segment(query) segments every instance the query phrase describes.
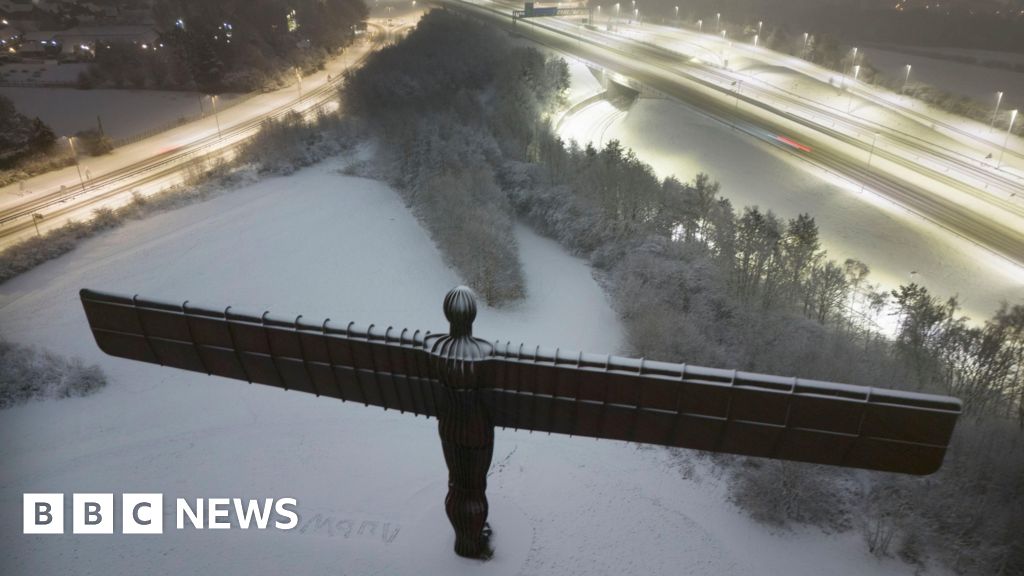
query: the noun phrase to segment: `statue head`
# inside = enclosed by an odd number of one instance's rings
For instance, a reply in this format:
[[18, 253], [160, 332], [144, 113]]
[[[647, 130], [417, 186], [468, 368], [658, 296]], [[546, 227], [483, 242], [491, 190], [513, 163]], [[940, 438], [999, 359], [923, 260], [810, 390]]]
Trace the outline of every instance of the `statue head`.
[[476, 307], [475, 296], [472, 290], [464, 285], [460, 285], [449, 291], [445, 297], [443, 307], [445, 316], [450, 324], [449, 335], [453, 337], [465, 337], [472, 336], [472, 325], [475, 319], [477, 311]]

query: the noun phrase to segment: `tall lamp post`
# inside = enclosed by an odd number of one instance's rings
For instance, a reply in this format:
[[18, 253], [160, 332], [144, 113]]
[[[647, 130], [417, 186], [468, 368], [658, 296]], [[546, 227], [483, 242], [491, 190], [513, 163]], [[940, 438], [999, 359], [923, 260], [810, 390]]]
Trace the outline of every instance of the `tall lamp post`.
[[999, 159], [997, 163], [997, 168], [999, 168], [1008, 143], [1008, 140], [1018, 112], [1015, 108], [1011, 113], [1010, 119], [1005, 138], [1004, 139], [1004, 143], [1000, 153]]
[[701, 33], [702, 33], [703, 20], [699, 18], [698, 23], [698, 32]]
[[721, 23], [720, 25], [721, 17], [721, 13], [719, 12], [720, 13], [716, 13], [716, 31], [720, 31], [721, 29]]
[[[847, 88], [848, 94], [848, 113], [850, 113], [852, 109], [852, 100], [853, 92], [852, 94], [853, 83]], [[856, 81], [859, 75], [860, 66], [856, 64], [853, 68], [854, 73], [853, 78], [854, 82]]]
[[994, 123], [998, 113], [1002, 98], [1003, 98], [1003, 91], [998, 91], [997, 94], [997, 100], [994, 112], [990, 124], [990, 128], [994, 127]]
[[871, 147], [869, 153], [868, 164], [866, 165], [870, 168], [876, 144], [877, 138], [879, 134], [876, 131], [873, 136]]
[[219, 123], [219, 117], [216, 103], [218, 95], [211, 95], [211, 99], [213, 111], [214, 111], [216, 127], [217, 127], [218, 139], [222, 138], [221, 129]]
[[85, 185], [84, 178], [82, 174], [81, 168], [78, 155], [77, 150], [74, 144], [74, 137], [72, 136], [67, 138], [72, 151], [74, 158], [78, 174], [80, 178], [81, 187], [83, 192], [85, 192]]
[[37, 237], [41, 237], [40, 231], [38, 227], [38, 223], [44, 219], [43, 214], [37, 212], [32, 214], [32, 218], [35, 229], [37, 233]]
[[907, 86], [912, 67], [910, 63], [905, 66], [906, 73], [905, 71], [905, 79], [901, 90], [901, 94], [905, 93]]

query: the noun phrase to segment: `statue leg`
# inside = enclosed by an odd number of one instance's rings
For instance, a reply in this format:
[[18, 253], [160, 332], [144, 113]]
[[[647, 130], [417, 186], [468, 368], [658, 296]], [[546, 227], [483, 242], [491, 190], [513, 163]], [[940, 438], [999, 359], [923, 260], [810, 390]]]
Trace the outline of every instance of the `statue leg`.
[[449, 473], [448, 493], [445, 502], [446, 512], [455, 532], [455, 551], [460, 557], [487, 558], [492, 554], [485, 529], [488, 512], [488, 504], [485, 493], [487, 475], [493, 455], [494, 430], [485, 413], [473, 401], [462, 405], [469, 410], [454, 410], [446, 416], [439, 418], [439, 430], [444, 454]]

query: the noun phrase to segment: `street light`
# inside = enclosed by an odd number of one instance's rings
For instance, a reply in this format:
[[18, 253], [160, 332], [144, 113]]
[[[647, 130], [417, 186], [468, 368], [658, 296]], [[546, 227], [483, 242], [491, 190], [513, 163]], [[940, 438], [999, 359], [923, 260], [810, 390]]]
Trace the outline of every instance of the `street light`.
[[1003, 91], [998, 91], [997, 94], [997, 100], [995, 109], [990, 124], [990, 128], [994, 127], [994, 123], [1000, 106], [1001, 101], [1003, 97]]
[[74, 144], [74, 137], [72, 136], [67, 138], [72, 151], [74, 158], [78, 174], [80, 178], [81, 187], [83, 192], [85, 192], [85, 184], [80, 165], [77, 150]]
[[221, 129], [219, 123], [219, 117], [216, 104], [217, 99], [217, 95], [211, 95], [212, 108], [213, 108], [217, 130], [219, 140], [222, 136], [221, 133]]
[[702, 29], [703, 21], [704, 20], [700, 19], [698, 21], [698, 32], [701, 33], [702, 33]]
[[999, 168], [1005, 152], [1010, 134], [1018, 112], [1015, 108], [1011, 113], [1010, 119], [1003, 145], [997, 164], [997, 168]]
[[911, 71], [912, 67], [909, 63], [905, 67], [906, 70], [905, 79], [902, 90], [901, 89], [901, 94], [905, 93], [905, 92]]
[[753, 44], [755, 48], [758, 46], [759, 34], [755, 34], [754, 38], [754, 42]]
[[[849, 100], [848, 98], [848, 114], [852, 109], [852, 98], [853, 94], [852, 89], [852, 84], [851, 87], [847, 88]], [[859, 75], [860, 65], [855, 65], [853, 69], [854, 73], [853, 79], [856, 81]]]
[[675, 11], [675, 17], [677, 21], [679, 18], [679, 6], [677, 5], [674, 7]]
[[38, 222], [43, 220], [44, 218], [43, 214], [37, 212], [32, 214], [32, 218], [35, 229], [38, 237], [42, 237], [38, 227]]
[[716, 30], [720, 30], [721, 28], [720, 22], [721, 16], [720, 12], [716, 14]]
[[[844, 66], [844, 70], [842, 78], [843, 87], [845, 88], [846, 82], [847, 73], [850, 68], [848, 64], [848, 66]], [[856, 60], [858, 48], [854, 47], [852, 50], [853, 55], [851, 60], [850, 65], [856, 65]]]
[[302, 76], [297, 66], [294, 70], [295, 76], [297, 80], [298, 96], [301, 101], [302, 95]]
[[808, 47], [809, 37], [809, 33], [804, 31], [803, 36], [803, 51], [806, 55], [806, 52]]
[[760, 35], [762, 33], [763, 21], [759, 21], [758, 24], [758, 33], [756, 34]]

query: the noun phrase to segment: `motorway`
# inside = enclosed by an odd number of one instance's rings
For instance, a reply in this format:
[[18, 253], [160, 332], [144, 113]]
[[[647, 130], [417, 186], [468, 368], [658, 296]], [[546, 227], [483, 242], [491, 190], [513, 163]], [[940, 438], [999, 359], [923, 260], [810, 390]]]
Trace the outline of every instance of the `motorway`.
[[[640, 41], [648, 48], [660, 51], [663, 57], [688, 60], [691, 53], [710, 54], [719, 60], [717, 65], [690, 65], [687, 72], [701, 74], [719, 84], [728, 81], [730, 88], [753, 88], [759, 98], [769, 98], [782, 108], [824, 125], [826, 123], [844, 136], [858, 138], [863, 145], [870, 145], [875, 134], [887, 148], [900, 150], [905, 158], [913, 157], [917, 163], [941, 167], [943, 173], [954, 167], [951, 176], [985, 191], [979, 198], [1018, 212], [1024, 209], [1024, 199], [1015, 194], [1024, 184], [1024, 171], [1013, 169], [1024, 165], [1024, 155], [1012, 146], [1007, 149], [1003, 167], [996, 167], [996, 160], [986, 157], [986, 153], [996, 156], [1001, 150], [1003, 131], [997, 130], [978, 134], [925, 115], [907, 106], [899, 96], [849, 78], [845, 78], [846, 90], [825, 83], [835, 79], [836, 73], [811, 64], [801, 59], [760, 48], [672, 28], [648, 25], [643, 30], [621, 27], [619, 33]], [[800, 94], [786, 88], [779, 81], [783, 74], [771, 74], [771, 69], [784, 69], [804, 78]], [[731, 68], [724, 68], [721, 54], [734, 60]], [[860, 108], [869, 108], [861, 112], [875, 117], [861, 117], [857, 113]], [[689, 40], [692, 36], [704, 36], [697, 41]], [[721, 45], [717, 53], [712, 47], [716, 43]], [[910, 126], [896, 127], [901, 122]]]
[[[118, 149], [110, 155], [89, 160], [95, 174], [87, 180], [81, 180], [75, 166], [34, 177], [22, 184], [0, 189], [0, 247], [6, 247], [33, 235], [61, 226], [71, 219], [88, 220], [96, 208], [120, 206], [129, 201], [134, 193], [148, 195], [181, 183], [189, 174], [206, 170], [220, 160], [230, 159], [244, 142], [258, 132], [264, 121], [296, 112], [310, 118], [323, 108], [335, 105], [344, 70], [360, 65], [373, 48], [373, 43], [368, 39], [347, 49], [344, 54], [328, 63], [325, 70], [303, 78], [307, 90], [295, 84], [270, 93], [258, 95], [232, 108]], [[368, 22], [370, 30], [386, 39], [392, 39], [415, 23], [414, 17], [390, 24], [381, 17]], [[26, 194], [25, 189], [38, 191]]]
[[[586, 28], [558, 19], [532, 19], [513, 23], [508, 5], [450, 0], [448, 5], [486, 19], [524, 37], [638, 81], [648, 88], [688, 103], [758, 139], [866, 187], [938, 225], [985, 248], [1017, 265], [1024, 264], [1024, 210], [1019, 202], [1024, 194], [1015, 171], [997, 171], [974, 165], [961, 151], [934, 145], [899, 131], [869, 124], [833, 108], [809, 105], [808, 100], [757, 81], [744, 83], [738, 91], [736, 74], [723, 68], [680, 58], [679, 54], [653, 44]], [[877, 145], [869, 136], [877, 130], [885, 145]], [[1019, 161], [1022, 156], [1015, 150], [1009, 150], [1006, 157]], [[847, 132], [851, 130], [860, 131], [860, 136]], [[985, 190], [985, 183], [995, 190]]]
[[[587, 28], [559, 19], [534, 19], [512, 23], [511, 4], [446, 0], [445, 5], [480, 16], [520, 35], [642, 83], [645, 87], [685, 102], [759, 140], [864, 187], [1017, 265], [1024, 264], [1024, 157], [1015, 139], [1001, 170], [987, 164], [979, 150], [992, 150], [993, 135], [973, 132], [932, 117], [923, 117], [910, 107], [871, 88], [851, 81], [851, 90], [838, 92], [838, 101], [848, 106], [870, 104], [890, 115], [851, 114], [821, 93], [837, 90], [825, 82], [829, 72], [797, 58], [696, 33], [661, 26], [620, 24], [615, 33]], [[305, 80], [315, 86], [297, 97], [293, 87], [267, 94], [220, 113], [219, 130], [210, 117], [120, 149], [108, 157], [92, 160], [95, 176], [81, 185], [74, 166], [29, 180], [29, 189], [42, 191], [28, 194], [10, 187], [0, 191], [0, 247], [33, 235], [37, 223], [42, 231], [62, 224], [70, 218], [88, 218], [94, 207], [123, 205], [133, 192], [148, 194], [182, 181], [182, 175], [229, 156], [269, 118], [278, 118], [294, 110], [309, 114], [335, 99], [342, 68], [359, 63], [371, 47], [362, 45], [349, 60], [330, 64], [333, 80], [328, 81], [326, 71]], [[785, 66], [818, 86], [796, 92], [751, 71], [758, 67], [748, 65], [743, 73], [735, 63], [742, 58], [763, 62], [768, 69]], [[370, 25], [389, 35], [416, 22], [414, 17], [390, 27], [379, 17]], [[683, 57], [684, 47], [701, 54], [701, 58]], [[905, 123], [898, 126], [893, 114], [899, 114]], [[42, 220], [34, 224], [32, 214], [41, 214]]]

